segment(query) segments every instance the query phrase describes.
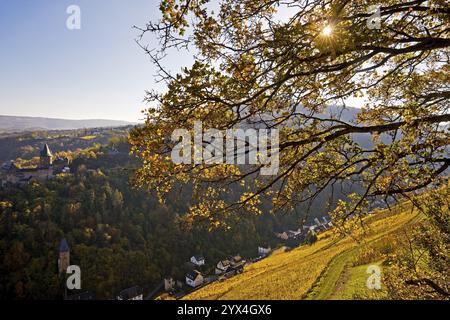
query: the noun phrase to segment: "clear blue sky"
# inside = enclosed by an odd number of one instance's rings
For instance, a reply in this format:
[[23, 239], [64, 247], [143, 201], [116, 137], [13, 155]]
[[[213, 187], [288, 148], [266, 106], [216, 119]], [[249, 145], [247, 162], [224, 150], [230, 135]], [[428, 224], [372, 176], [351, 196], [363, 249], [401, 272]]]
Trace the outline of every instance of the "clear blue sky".
[[[146, 22], [159, 18], [159, 0], [0, 0], [0, 115], [11, 115], [36, 116], [77, 119], [100, 118], [136, 121], [143, 116], [140, 111], [146, 106], [142, 102], [146, 89], [163, 89], [162, 85], [154, 82], [155, 69], [147, 57], [134, 41], [138, 33], [132, 26], [143, 26]], [[81, 30], [70, 30], [66, 29], [67, 7], [74, 4], [81, 8]], [[168, 62], [176, 70], [181, 59], [172, 56]]]

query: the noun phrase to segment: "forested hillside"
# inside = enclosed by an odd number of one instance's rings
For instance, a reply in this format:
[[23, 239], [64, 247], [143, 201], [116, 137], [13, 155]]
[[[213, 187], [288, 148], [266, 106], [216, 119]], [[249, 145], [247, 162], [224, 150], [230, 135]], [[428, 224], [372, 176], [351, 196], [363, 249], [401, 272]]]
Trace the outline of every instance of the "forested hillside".
[[[160, 204], [150, 192], [134, 189], [130, 186], [129, 179], [130, 171], [138, 164], [137, 160], [129, 156], [126, 140], [113, 138], [106, 145], [67, 152], [72, 158], [70, 175], [62, 175], [46, 182], [0, 188], [0, 275], [0, 297], [13, 299], [62, 298], [61, 282], [57, 273], [58, 245], [62, 238], [66, 238], [71, 248], [71, 263], [80, 266], [82, 271], [82, 289], [94, 292], [98, 298], [112, 299], [120, 290], [133, 285], [141, 285], [148, 293], [168, 275], [183, 279], [187, 269], [185, 264], [193, 254], [203, 254], [207, 260], [207, 268], [213, 268], [214, 263], [229, 255], [238, 253], [246, 257], [257, 257], [257, 247], [262, 243], [275, 244], [274, 229], [281, 226], [289, 226], [298, 224], [298, 216], [275, 217], [266, 213], [259, 217], [244, 215], [231, 221], [231, 230], [216, 230], [212, 233], [199, 225], [189, 230], [182, 219], [189, 204], [189, 191], [173, 194], [165, 204]], [[43, 140], [33, 140], [32, 144], [39, 145]], [[115, 152], [110, 152], [113, 144]]]

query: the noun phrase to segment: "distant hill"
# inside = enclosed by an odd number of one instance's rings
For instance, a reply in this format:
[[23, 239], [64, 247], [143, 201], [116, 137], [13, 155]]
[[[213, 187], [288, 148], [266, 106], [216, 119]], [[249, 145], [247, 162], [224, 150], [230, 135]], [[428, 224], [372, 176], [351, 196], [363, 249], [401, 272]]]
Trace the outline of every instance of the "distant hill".
[[50, 118], [36, 117], [6, 116], [0, 115], [0, 131], [11, 131], [15, 132], [20, 131], [43, 130], [67, 130], [87, 128], [113, 127], [124, 126], [134, 124], [130, 122], [117, 120], [94, 119], [82, 120], [73, 120]]

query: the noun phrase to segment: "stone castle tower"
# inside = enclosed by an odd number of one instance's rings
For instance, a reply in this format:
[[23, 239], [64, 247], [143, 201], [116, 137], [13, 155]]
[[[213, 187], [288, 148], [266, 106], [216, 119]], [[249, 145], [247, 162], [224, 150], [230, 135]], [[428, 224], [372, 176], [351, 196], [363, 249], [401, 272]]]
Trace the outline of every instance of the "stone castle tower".
[[43, 168], [47, 168], [51, 166], [53, 162], [53, 156], [47, 143], [45, 145], [41, 152], [40, 153], [40, 167]]
[[66, 239], [62, 239], [60, 243], [59, 249], [58, 270], [59, 274], [65, 274], [68, 266], [70, 265], [70, 249]]

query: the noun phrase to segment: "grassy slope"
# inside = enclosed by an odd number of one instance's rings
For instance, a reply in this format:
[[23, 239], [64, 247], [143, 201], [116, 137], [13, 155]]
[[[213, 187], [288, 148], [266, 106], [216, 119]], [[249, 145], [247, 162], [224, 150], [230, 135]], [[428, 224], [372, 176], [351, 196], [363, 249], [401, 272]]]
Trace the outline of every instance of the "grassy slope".
[[[387, 294], [383, 288], [380, 290], [369, 290], [366, 286], [366, 282], [368, 277], [367, 268], [371, 265], [377, 265], [381, 268], [382, 260], [371, 259], [371, 263], [353, 266], [355, 259], [359, 252], [375, 248], [377, 243], [390, 241], [389, 235], [394, 234], [401, 228], [408, 224], [416, 222], [421, 217], [417, 214], [412, 214], [404, 213], [405, 217], [410, 216], [410, 218], [405, 220], [403, 224], [385, 230], [377, 236], [370, 238], [362, 245], [356, 246], [334, 257], [321, 276], [312, 287], [308, 293], [306, 298], [319, 300], [330, 299], [366, 299], [385, 298]], [[378, 219], [373, 225], [377, 231], [381, 225], [390, 221], [383, 219]]]
[[337, 284], [332, 293], [326, 299], [340, 300], [359, 299], [381, 299], [387, 297], [387, 293], [384, 289], [383, 284], [380, 291], [375, 290], [371, 290], [367, 289], [366, 285], [367, 277], [368, 279], [367, 268], [371, 265], [378, 265], [382, 270], [381, 261], [376, 262], [367, 264], [359, 266], [350, 266], [344, 270], [344, 271], [341, 275], [342, 282]]
[[[348, 264], [353, 255], [360, 245], [348, 237], [337, 240], [332, 238], [329, 233], [324, 233], [319, 241], [311, 246], [304, 246], [288, 252], [277, 252], [265, 259], [246, 267], [244, 273], [222, 282], [216, 282], [188, 295], [184, 299], [308, 299], [347, 298], [358, 294], [358, 292], [350, 292], [353, 285], [357, 285], [363, 279], [368, 279], [363, 266], [349, 269]], [[370, 242], [379, 239], [403, 226], [413, 219], [416, 215], [408, 211], [397, 214], [382, 213], [372, 216], [368, 221], [369, 229], [366, 241]], [[347, 286], [338, 285], [343, 276]]]

